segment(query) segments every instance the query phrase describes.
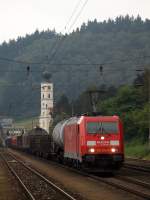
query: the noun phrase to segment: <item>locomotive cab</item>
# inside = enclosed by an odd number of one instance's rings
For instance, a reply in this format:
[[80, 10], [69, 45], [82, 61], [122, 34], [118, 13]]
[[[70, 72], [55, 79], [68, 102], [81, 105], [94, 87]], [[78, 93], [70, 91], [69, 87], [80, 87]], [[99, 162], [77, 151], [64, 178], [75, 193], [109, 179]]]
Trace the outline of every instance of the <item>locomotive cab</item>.
[[87, 168], [93, 171], [102, 171], [104, 170], [111, 171], [114, 169], [119, 169], [122, 164], [124, 159], [123, 136], [123, 132], [122, 125], [121, 121], [118, 116], [82, 116], [78, 117], [73, 117], [67, 120], [58, 123], [54, 129], [53, 134], [53, 139], [56, 144], [63, 150], [61, 155], [65, 162], [77, 166], [83, 166], [83, 168]]
[[119, 117], [115, 116], [107, 117], [100, 116], [98, 117], [85, 117], [84, 119], [79, 125], [81, 136], [80, 138], [82, 142], [81, 150], [82, 158], [83, 162], [86, 167], [93, 167], [106, 169], [116, 169], [120, 168], [122, 164], [124, 159], [123, 138], [123, 134], [122, 125], [120, 120]]

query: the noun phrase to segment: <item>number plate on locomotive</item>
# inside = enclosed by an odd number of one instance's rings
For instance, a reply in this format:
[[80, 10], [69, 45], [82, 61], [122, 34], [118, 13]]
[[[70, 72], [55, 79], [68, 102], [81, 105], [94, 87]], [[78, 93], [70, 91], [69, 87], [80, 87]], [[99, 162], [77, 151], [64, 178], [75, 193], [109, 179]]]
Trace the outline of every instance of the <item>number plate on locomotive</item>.
[[103, 145], [107, 145], [105, 146], [110, 145], [110, 141], [97, 141], [97, 144]]

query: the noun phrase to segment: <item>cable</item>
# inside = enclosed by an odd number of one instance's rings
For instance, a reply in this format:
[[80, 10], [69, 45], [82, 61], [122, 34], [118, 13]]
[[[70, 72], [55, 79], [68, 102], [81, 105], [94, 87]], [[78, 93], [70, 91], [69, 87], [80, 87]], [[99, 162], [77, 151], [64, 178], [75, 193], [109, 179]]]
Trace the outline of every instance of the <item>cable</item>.
[[[68, 24], [69, 24], [77, 10], [80, 4], [81, 0], [79, 0], [74, 9], [72, 13], [64, 27], [61, 32], [65, 31]], [[53, 60], [51, 59], [55, 56], [56, 52], [56, 49], [58, 49], [58, 45], [57, 42], [58, 44], [57, 40], [58, 41], [56, 37], [56, 40], [53, 44], [51, 50], [52, 51], [53, 51], [50, 57], [50, 60]], [[62, 44], [61, 40], [63, 40], [61, 37], [60, 41]]]
[[[4, 72], [15, 73], [26, 73], [26, 72], [24, 69], [23, 71], [19, 70], [0, 70], [0, 72]], [[74, 71], [77, 72], [81, 71], [79, 72], [87, 72], [90, 70], [86, 69], [77, 69], [79, 70], [74, 69], [70, 70], [71, 69], [64, 69], [63, 72], [65, 71], [68, 72]], [[145, 69], [147, 68], [140, 69], [142, 68], [139, 69], [127, 69], [125, 70], [131, 71], [135, 71], [135, 70], [140, 72], [144, 70]], [[103, 69], [103, 73], [105, 71], [119, 71], [118, 67], [117, 69]], [[30, 73], [37, 73], [41, 72], [42, 74], [43, 70], [31, 70]], [[58, 73], [61, 71], [51, 70], [50, 73]], [[142, 67], [140, 66], [135, 66], [138, 67]], [[97, 66], [99, 66], [98, 63]], [[91, 65], [93, 64], [88, 64]]]
[[[71, 25], [68, 29], [68, 34], [69, 32], [76, 22], [77, 20], [80, 16], [82, 12], [88, 1], [89, 0], [86, 0], [82, 6], [80, 10], [75, 18], [75, 19]], [[56, 47], [55, 51], [53, 53], [50, 58], [50, 61], [52, 61], [55, 57], [58, 51], [59, 50], [61, 45], [63, 44], [66, 39], [65, 35], [60, 41]]]
[[130, 61], [142, 59], [146, 58], [150, 58], [150, 55], [146, 56], [138, 57], [134, 57], [126, 59], [120, 59], [109, 62], [105, 62], [93, 63], [54, 63], [34, 62], [23, 61], [11, 59], [2, 57], [0, 57], [0, 61], [1, 60], [8, 62], [11, 62], [19, 64], [34, 65], [43, 65], [45, 64], [62, 66], [63, 65], [67, 66], [74, 65], [84, 65], [82, 66], [86, 65], [84, 66], [89, 65], [111, 65], [117, 63], [121, 63]]
[[37, 62], [33, 62], [23, 61], [11, 59], [4, 57], [0, 57], [0, 60], [14, 63], [21, 64], [32, 65], [30, 64], [35, 65], [39, 65], [46, 64], [48, 63]]
[[[22, 88], [28, 86], [28, 83], [0, 83], [0, 87], [21, 87]], [[37, 90], [41, 88], [40, 85], [31, 85], [32, 92], [33, 90]], [[139, 72], [140, 71], [141, 73], [144, 72], [144, 69], [142, 70], [138, 70], [134, 69], [136, 70], [131, 69], [133, 70], [129, 70], [127, 71], [134, 72]], [[104, 70], [102, 74], [100, 74], [100, 77], [102, 77], [102, 79], [105, 72]], [[86, 71], [80, 70], [80, 72], [84, 72], [84, 73], [89, 71], [87, 69]], [[113, 70], [107, 70], [107, 72], [110, 71], [108, 72], [112, 72], [115, 70], [111, 71]], [[118, 71], [116, 72], [119, 72], [118, 69], [114, 72]], [[67, 72], [70, 73], [69, 69]]]
[[64, 29], [66, 29], [67, 25], [69, 24], [72, 19], [74, 15], [78, 9], [81, 2], [81, 0], [79, 0], [74, 9], [69, 19], [66, 24]]
[[86, 0], [82, 7], [81, 8], [73, 22], [69, 28], [69, 32], [71, 29], [74, 25], [80, 16], [82, 12], [88, 1], [89, 0]]

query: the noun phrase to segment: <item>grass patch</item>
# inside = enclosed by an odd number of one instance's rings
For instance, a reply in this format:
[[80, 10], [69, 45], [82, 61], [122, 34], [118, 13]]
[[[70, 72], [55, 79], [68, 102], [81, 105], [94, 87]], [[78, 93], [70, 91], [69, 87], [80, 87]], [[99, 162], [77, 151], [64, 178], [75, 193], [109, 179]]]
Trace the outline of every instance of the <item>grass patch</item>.
[[14, 125], [13, 123], [14, 127], [21, 128], [23, 127], [27, 129], [28, 130], [32, 130], [30, 129], [34, 128], [37, 124], [38, 126], [39, 120], [37, 117], [33, 117], [33, 118], [24, 119], [20, 120], [16, 120], [18, 121], [14, 122]]
[[125, 155], [129, 157], [134, 157], [144, 159], [149, 159], [150, 161], [150, 146], [149, 148], [148, 144], [143, 144], [132, 142], [125, 145]]

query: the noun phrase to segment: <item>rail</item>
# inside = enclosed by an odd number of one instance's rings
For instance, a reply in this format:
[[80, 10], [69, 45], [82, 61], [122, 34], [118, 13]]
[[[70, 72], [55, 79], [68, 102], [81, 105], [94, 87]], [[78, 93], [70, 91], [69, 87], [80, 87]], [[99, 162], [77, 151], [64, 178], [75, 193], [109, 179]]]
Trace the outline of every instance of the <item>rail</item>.
[[[17, 179], [21, 185], [25, 192], [29, 198], [29, 199], [33, 200], [40, 199], [37, 197], [41, 196], [40, 200], [42, 200], [42, 195], [44, 192], [44, 196], [43, 199], [45, 200], [47, 196], [48, 197], [50, 192], [48, 186], [49, 187], [56, 191], [56, 195], [58, 195], [58, 199], [68, 200], [76, 200], [75, 198], [66, 192], [51, 181], [49, 180], [41, 174], [34, 169], [28, 166], [13, 155], [11, 154], [13, 153], [5, 153], [5, 159], [4, 156], [1, 154], [0, 154], [3, 159], [7, 165], [10, 170]], [[39, 186], [39, 184], [43, 185], [46, 184], [45, 188], [48, 188], [45, 191], [41, 189], [41, 193], [40, 195], [38, 190], [37, 192], [36, 184], [36, 182], [39, 183], [37, 186]], [[22, 179], [21, 177], [23, 174], [27, 174], [26, 177], [30, 177], [30, 180], [22, 180], [24, 177], [24, 175]], [[32, 181], [34, 181], [34, 187], [30, 186], [31, 180]], [[21, 174], [16, 173], [17, 167], [21, 173]], [[38, 182], [36, 177], [35, 179], [35, 176], [39, 178]], [[22, 168], [24, 168], [29, 171], [26, 171]], [[13, 167], [14, 163], [16, 165]], [[45, 186], [40, 186], [43, 187]], [[29, 188], [30, 187], [30, 190]], [[39, 187], [38, 188], [39, 190]]]

